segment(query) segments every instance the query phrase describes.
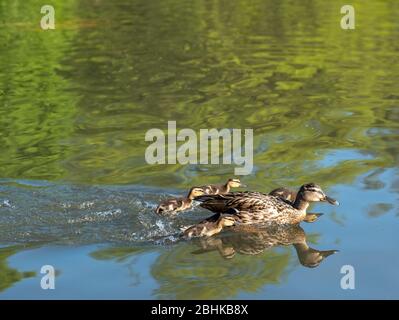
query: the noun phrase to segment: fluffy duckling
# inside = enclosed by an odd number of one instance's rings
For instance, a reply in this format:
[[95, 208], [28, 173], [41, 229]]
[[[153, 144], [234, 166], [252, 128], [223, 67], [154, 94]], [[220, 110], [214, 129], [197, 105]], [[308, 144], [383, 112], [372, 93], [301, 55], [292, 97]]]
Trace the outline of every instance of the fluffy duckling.
[[192, 203], [193, 201], [196, 197], [204, 194], [204, 191], [200, 188], [196, 187], [192, 187], [194, 188], [191, 188], [187, 196], [188, 197], [175, 198], [171, 198], [161, 202], [158, 206], [155, 211], [158, 214], [175, 214], [178, 212], [189, 209], [192, 207]]
[[202, 188], [204, 192], [204, 194], [225, 194], [230, 192], [231, 188], [246, 187], [246, 185], [242, 184], [240, 180], [238, 179], [231, 178], [224, 184], [218, 185], [214, 185], [210, 184], [210, 185], [201, 186], [198, 188]]
[[235, 218], [229, 215], [218, 214], [197, 224], [192, 226], [188, 228], [183, 232], [183, 236], [187, 238], [200, 237], [209, 237], [222, 231], [223, 228], [235, 225]]
[[295, 200], [297, 195], [297, 192], [284, 187], [280, 187], [275, 189], [270, 192], [269, 191], [269, 195], [275, 196], [287, 201], [294, 203]]

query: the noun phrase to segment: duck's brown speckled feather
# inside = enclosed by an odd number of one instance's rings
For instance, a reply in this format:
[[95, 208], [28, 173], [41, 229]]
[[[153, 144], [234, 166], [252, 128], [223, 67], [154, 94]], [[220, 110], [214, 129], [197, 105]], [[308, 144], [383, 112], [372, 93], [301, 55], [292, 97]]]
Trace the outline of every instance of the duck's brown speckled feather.
[[204, 194], [208, 195], [215, 194], [222, 194], [226, 193], [227, 189], [225, 185], [207, 185], [199, 187], [202, 188], [204, 192]]
[[298, 211], [291, 205], [278, 197], [258, 192], [245, 191], [247, 192], [234, 192], [223, 195], [206, 195], [198, 197], [195, 199], [201, 202], [201, 206], [211, 211], [219, 213], [226, 213], [235, 214], [237, 222], [245, 224], [258, 223], [266, 223], [273, 222], [281, 224], [293, 224], [298, 223], [302, 220], [305, 213]]

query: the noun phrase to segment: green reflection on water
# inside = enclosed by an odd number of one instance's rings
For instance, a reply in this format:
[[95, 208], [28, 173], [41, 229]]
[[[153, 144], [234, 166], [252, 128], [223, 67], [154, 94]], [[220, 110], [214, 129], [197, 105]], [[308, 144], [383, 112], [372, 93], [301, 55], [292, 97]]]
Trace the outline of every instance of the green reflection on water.
[[[289, 249], [285, 248], [280, 252], [269, 251], [259, 256], [252, 256], [238, 255], [232, 260], [223, 259], [216, 251], [205, 254], [192, 254], [198, 247], [188, 243], [181, 243], [168, 250], [164, 250], [160, 253], [155, 262], [151, 267], [151, 274], [160, 285], [153, 294], [156, 299], [209, 299], [234, 297], [243, 290], [247, 292], [255, 292], [267, 284], [276, 284], [284, 274], [292, 256]], [[114, 260], [120, 262], [130, 261], [140, 250], [122, 247], [107, 248], [96, 251], [91, 254], [93, 258], [101, 260]], [[131, 277], [137, 278], [137, 274], [129, 272]]]
[[[178, 128], [254, 128], [254, 173], [242, 179], [252, 190], [267, 191], [278, 185], [298, 185], [312, 180], [326, 186], [350, 183], [360, 175], [370, 171], [364, 182], [368, 189], [381, 189], [380, 175], [384, 168], [398, 167], [399, 99], [397, 92], [399, 36], [398, 4], [396, 0], [356, 2], [356, 31], [344, 31], [339, 26], [341, 1], [312, 0], [304, 2], [286, 0], [184, 1], [173, 0], [153, 1], [135, 0], [97, 1], [93, 0], [51, 1], [56, 9], [56, 31], [39, 30], [41, 0], [25, 1], [3, 0], [0, 4], [0, 178], [64, 180], [76, 183], [137, 184], [185, 189], [192, 185], [224, 181], [233, 174], [233, 166], [215, 166], [147, 165], [143, 157], [147, 146], [143, 136], [149, 128], [166, 129], [167, 120], [176, 120]], [[193, 246], [180, 243], [170, 251], [163, 252], [152, 267], [152, 274], [161, 286], [154, 294], [159, 298], [231, 297], [244, 290], [253, 292], [267, 284], [281, 282], [287, 270], [291, 253], [289, 249], [272, 250], [256, 256], [238, 255], [227, 261], [216, 251], [192, 256]], [[0, 249], [0, 291], [32, 273], [22, 273], [9, 267], [5, 260], [19, 250], [14, 247]], [[136, 250], [130, 249], [109, 249], [92, 255], [95, 259], [123, 259]], [[379, 202], [368, 209], [368, 216], [378, 217], [393, 209], [390, 204]], [[332, 215], [334, 220], [343, 225], [342, 216]]]
[[252, 256], [238, 255], [232, 260], [226, 260], [220, 257], [217, 252], [213, 252], [201, 255], [192, 255], [193, 247], [188, 245], [182, 245], [177, 248], [161, 255], [152, 267], [152, 274], [161, 286], [154, 293], [157, 298], [164, 299], [220, 299], [236, 297], [241, 291], [255, 293], [267, 284], [275, 284], [279, 283], [286, 272], [291, 256], [290, 251], [286, 248], [281, 252], [270, 251], [258, 256]]
[[[269, 188], [273, 181], [295, 184], [313, 180], [329, 184], [352, 181], [354, 177], [373, 168], [397, 166], [398, 158], [394, 142], [397, 138], [399, 117], [396, 94], [398, 21], [394, 13], [398, 8], [397, 1], [379, 1], [356, 4], [357, 29], [350, 33], [339, 28], [340, 1], [309, 1], [305, 4], [291, 1], [195, 1], [183, 3], [177, 0], [155, 1], [109, 1], [53, 1], [57, 11], [55, 31], [41, 31], [38, 26], [40, 1], [25, 3], [2, 1], [0, 38], [4, 44], [0, 50], [0, 108], [1, 177], [59, 180], [89, 183], [134, 183], [187, 188], [188, 184], [208, 183], [233, 174], [233, 166], [183, 166], [179, 165], [149, 166], [144, 161], [145, 148], [144, 135], [149, 128], [166, 128], [167, 120], [176, 120], [178, 128], [255, 128], [255, 173], [247, 179], [252, 188]], [[340, 161], [333, 166], [321, 167], [319, 161], [334, 150], [358, 151], [359, 156], [349, 161]]]
[[[311, 248], [308, 243], [317, 243], [320, 235], [314, 234], [307, 236], [302, 228], [298, 226], [279, 229], [252, 228], [245, 230], [239, 229], [221, 236], [207, 238], [176, 244], [169, 248], [160, 250], [155, 262], [150, 266], [152, 277], [158, 282], [159, 288], [152, 293], [158, 299], [219, 299], [234, 298], [241, 293], [256, 293], [266, 286], [279, 284], [284, 281], [291, 269], [293, 251], [289, 246], [293, 245], [300, 265], [311, 268], [318, 267], [323, 260], [337, 251], [329, 250], [321, 251]], [[135, 259], [138, 254], [149, 251], [143, 247], [107, 247], [95, 251], [90, 254], [94, 259], [103, 260], [114, 260], [119, 263], [124, 263], [129, 269], [129, 274], [136, 284], [140, 281], [135, 264]]]
[[11, 287], [16, 283], [26, 278], [35, 277], [36, 273], [32, 271], [25, 272], [21, 272], [16, 269], [10, 267], [7, 262], [8, 258], [14, 255], [22, 250], [27, 247], [15, 245], [17, 246], [12, 246], [0, 248], [0, 292], [5, 290]]

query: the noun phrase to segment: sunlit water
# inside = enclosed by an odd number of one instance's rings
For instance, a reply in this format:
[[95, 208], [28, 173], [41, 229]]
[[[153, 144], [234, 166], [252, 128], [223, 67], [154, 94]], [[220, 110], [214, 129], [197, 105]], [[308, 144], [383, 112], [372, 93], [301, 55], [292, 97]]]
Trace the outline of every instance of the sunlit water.
[[[32, 1], [28, 4], [5, 0], [0, 6], [0, 298], [118, 298], [122, 299], [149, 298], [275, 299], [280, 298], [399, 298], [398, 256], [399, 176], [398, 163], [399, 119], [398, 68], [399, 4], [395, 1], [375, 1], [356, 5], [356, 30], [345, 31], [340, 28], [340, 1], [310, 1], [305, 4], [289, 1], [111, 1], [91, 0], [53, 1], [56, 11], [56, 31], [41, 31], [39, 27], [41, 1]], [[324, 203], [312, 206], [311, 211], [325, 213], [320, 219], [282, 235], [261, 231], [243, 234], [229, 231], [208, 240], [185, 241], [179, 238], [180, 229], [209, 216], [209, 212], [197, 207], [174, 218], [160, 217], [153, 212], [157, 202], [169, 196], [186, 194], [190, 186], [224, 181], [233, 175], [234, 166], [200, 165], [148, 165], [145, 160], [145, 133], [152, 128], [166, 129], [168, 120], [177, 121], [177, 128], [252, 128], [254, 132], [254, 169], [251, 175], [240, 177], [249, 189], [266, 192], [278, 186], [297, 188], [305, 182], [315, 181], [342, 204], [337, 208]], [[41, 290], [41, 266], [51, 264], [57, 271], [55, 290]], [[343, 265], [353, 265], [356, 273], [355, 290], [343, 290], [340, 285]]]

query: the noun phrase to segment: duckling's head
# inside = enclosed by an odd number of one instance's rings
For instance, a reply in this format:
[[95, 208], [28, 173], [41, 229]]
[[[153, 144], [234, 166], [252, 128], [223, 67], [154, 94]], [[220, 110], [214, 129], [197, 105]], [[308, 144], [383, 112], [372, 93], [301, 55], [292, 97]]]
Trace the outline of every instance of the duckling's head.
[[194, 200], [196, 196], [197, 197], [203, 195], [204, 195], [204, 190], [202, 188], [196, 187], [192, 187], [194, 188], [191, 188], [189, 192], [188, 197], [190, 200]]
[[231, 178], [227, 181], [227, 185], [232, 188], [245, 187], [246, 187], [246, 185], [242, 184], [240, 180], [239, 179]]
[[298, 199], [299, 197], [303, 200], [309, 202], [328, 202], [331, 204], [335, 205], [339, 205], [338, 201], [330, 197], [325, 194], [321, 187], [313, 183], [309, 183], [302, 186], [301, 187], [298, 193]]

